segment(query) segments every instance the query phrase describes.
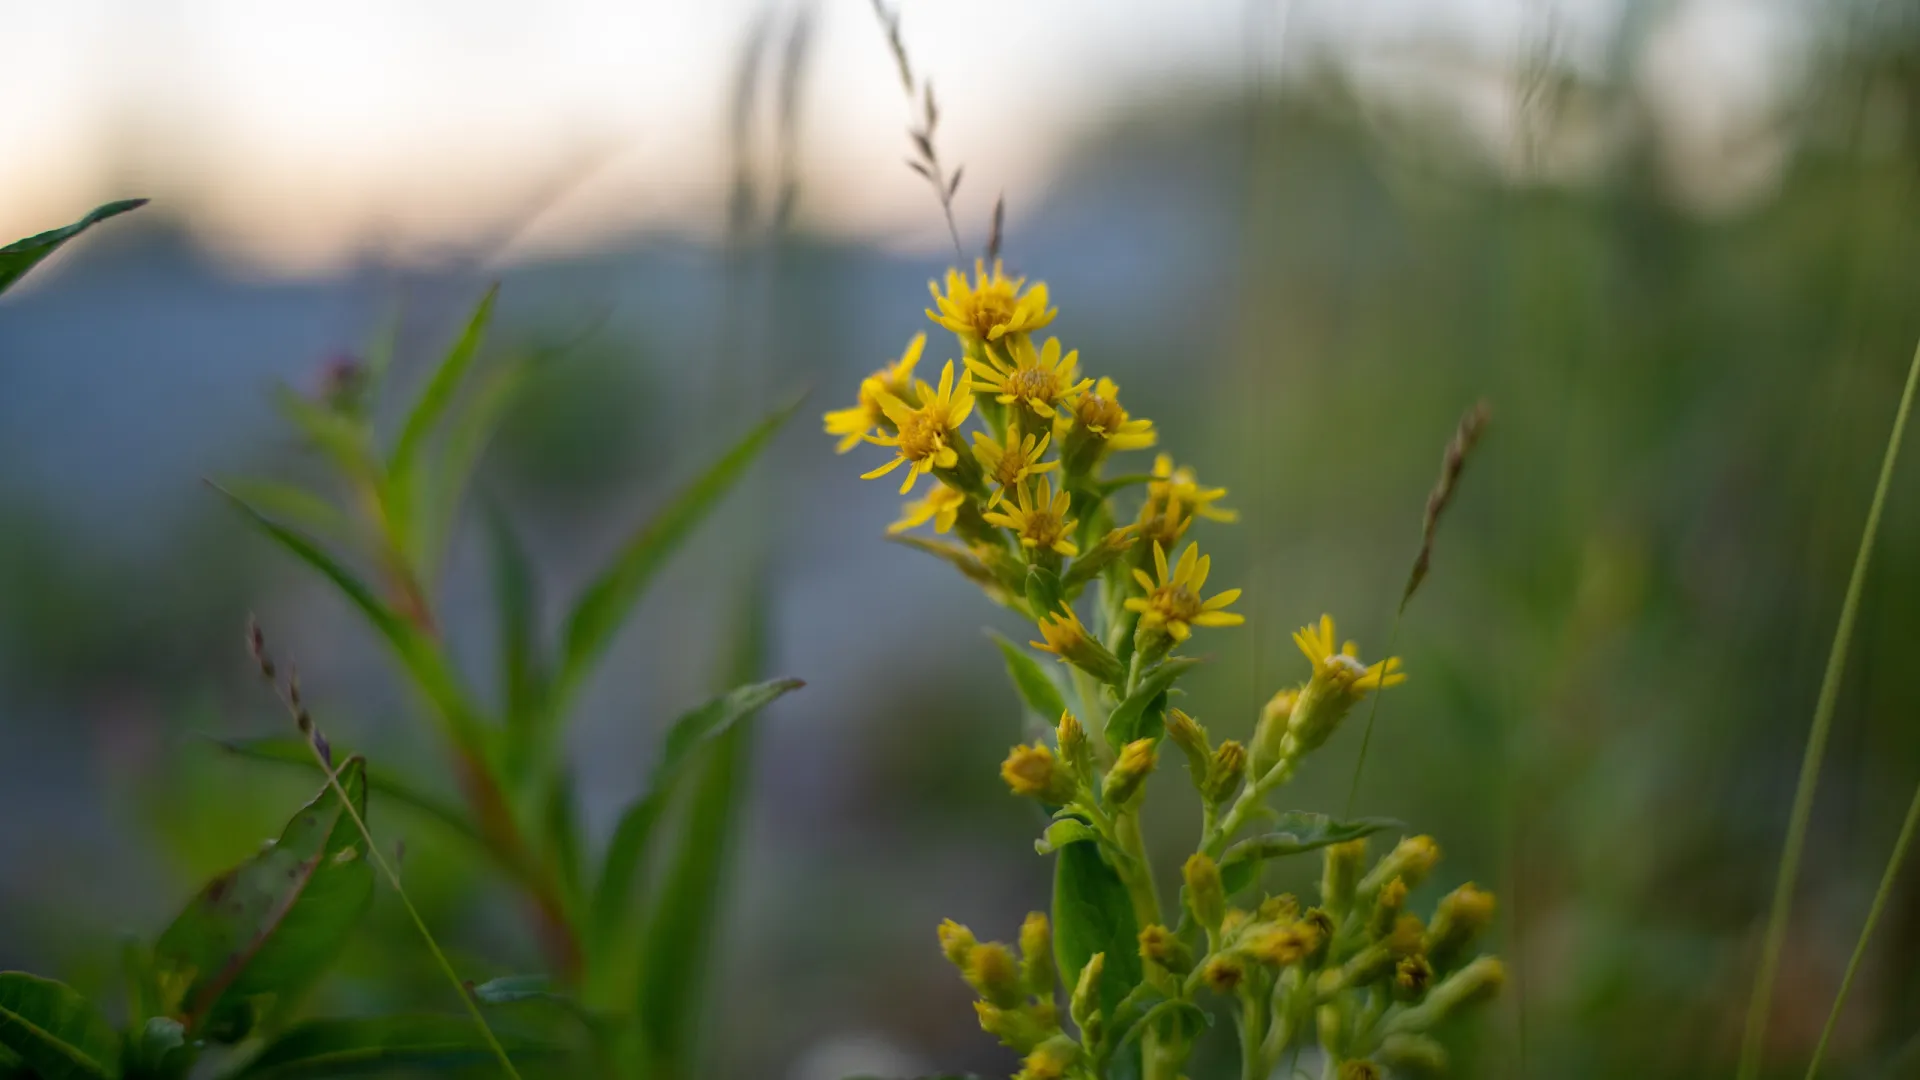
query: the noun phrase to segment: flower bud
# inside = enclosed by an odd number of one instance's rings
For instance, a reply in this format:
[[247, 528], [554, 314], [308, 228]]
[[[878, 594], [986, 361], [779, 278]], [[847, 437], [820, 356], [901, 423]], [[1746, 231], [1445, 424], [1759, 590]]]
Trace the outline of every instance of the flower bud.
[[1388, 1021], [1384, 1034], [1425, 1032], [1465, 1008], [1493, 996], [1504, 984], [1506, 976], [1504, 965], [1498, 958], [1482, 956], [1431, 988], [1425, 1001], [1406, 1010]]
[[1063, 1034], [1051, 1038], [1032, 1050], [1023, 1061], [1023, 1067], [1013, 1080], [1063, 1080], [1079, 1059], [1081, 1051], [1079, 1045]]
[[1396, 999], [1402, 1001], [1417, 1001], [1426, 993], [1433, 979], [1433, 968], [1425, 956], [1416, 953], [1400, 960], [1396, 967], [1393, 992]]
[[1050, 927], [1046, 916], [1038, 912], [1028, 914], [1021, 928], [1019, 942], [1022, 964], [1021, 979], [1029, 995], [1049, 1000], [1053, 995], [1055, 978]]
[[1417, 887], [1429, 875], [1440, 856], [1440, 849], [1430, 836], [1421, 835], [1404, 839], [1363, 878], [1356, 889], [1362, 899], [1370, 898], [1395, 877], [1403, 878], [1408, 889]]
[[1376, 898], [1374, 907], [1368, 921], [1368, 936], [1376, 940], [1387, 936], [1394, 928], [1404, 906], [1408, 890], [1403, 878], [1395, 877], [1382, 887]]
[[1168, 708], [1165, 715], [1164, 726], [1169, 740], [1177, 746], [1186, 757], [1191, 778], [1196, 790], [1205, 791], [1211, 764], [1212, 749], [1205, 729], [1188, 714], [1178, 708]]
[[1146, 778], [1158, 763], [1154, 739], [1139, 739], [1128, 743], [1122, 748], [1118, 760], [1105, 778], [1102, 795], [1105, 801], [1112, 806], [1123, 807], [1139, 794]]
[[1048, 1016], [1048, 1010], [1031, 1006], [1004, 1008], [983, 1000], [974, 1003], [978, 1020], [983, 1031], [994, 1036], [1005, 1045], [1021, 1053], [1031, 1050], [1049, 1037], [1057, 1025]]
[[1217, 806], [1225, 803], [1237, 790], [1245, 773], [1247, 759], [1245, 749], [1238, 741], [1229, 740], [1224, 742], [1213, 752], [1202, 796], [1210, 803]]
[[1392, 928], [1382, 941], [1395, 957], [1406, 957], [1420, 952], [1424, 936], [1424, 924], [1418, 915], [1410, 914], [1402, 914], [1397, 917]]
[[1444, 970], [1492, 922], [1497, 902], [1493, 894], [1468, 882], [1443, 897], [1437, 906], [1435, 916], [1427, 935], [1425, 950], [1436, 966]]
[[1402, 1033], [1388, 1036], [1382, 1040], [1376, 1054], [1382, 1063], [1398, 1072], [1417, 1074], [1440, 1074], [1447, 1070], [1448, 1058], [1445, 1049], [1436, 1041], [1426, 1036]]
[[1067, 568], [1062, 579], [1063, 587], [1071, 592], [1091, 582], [1101, 571], [1115, 562], [1137, 542], [1138, 525], [1127, 525], [1111, 530], [1073, 561]]
[[1185, 942], [1163, 925], [1151, 924], [1140, 931], [1138, 938], [1142, 959], [1178, 975], [1184, 975], [1192, 969], [1193, 963], [1192, 953]]
[[1051, 750], [1041, 743], [1014, 747], [1001, 767], [1001, 775], [1015, 795], [1035, 798], [1049, 804], [1058, 805], [1071, 801], [1077, 793], [1078, 787], [1071, 770], [1056, 759]]
[[1299, 918], [1300, 912], [1297, 898], [1288, 892], [1264, 898], [1256, 911], [1258, 918], [1263, 921], [1278, 923], [1292, 922]]
[[1226, 908], [1226, 899], [1218, 865], [1214, 860], [1203, 852], [1196, 852], [1186, 861], [1183, 870], [1189, 904], [1199, 922], [1210, 932], [1218, 932], [1224, 919]]
[[1084, 780], [1091, 778], [1091, 757], [1087, 733], [1079, 721], [1069, 712], [1063, 711], [1057, 727], [1056, 735], [1061, 755], [1076, 775]]
[[986, 1000], [1003, 1009], [1016, 1008], [1022, 1001], [1022, 988], [1017, 963], [1008, 948], [996, 941], [977, 945], [972, 951], [963, 974], [969, 984]]
[[1262, 708], [1252, 740], [1254, 768], [1256, 775], [1262, 774], [1279, 760], [1283, 752], [1283, 741], [1299, 697], [1299, 689], [1284, 689], [1275, 694]]
[[1082, 969], [1070, 998], [1070, 1014], [1084, 1041], [1091, 1045], [1099, 1043], [1104, 1018], [1100, 1008], [1099, 985], [1104, 969], [1104, 952], [1093, 954]]
[[1338, 1080], [1381, 1080], [1382, 1074], [1378, 1066], [1373, 1061], [1362, 1059], [1354, 1059], [1341, 1063], [1338, 1072]]
[[1126, 680], [1126, 667], [1116, 656], [1091, 634], [1070, 607], [1064, 605], [1038, 619], [1038, 628], [1044, 641], [1030, 642], [1036, 648], [1055, 654], [1064, 663], [1070, 664], [1108, 685], [1121, 686]]
[[970, 957], [977, 943], [973, 933], [966, 927], [950, 919], [942, 921], [937, 930], [939, 940], [943, 953], [949, 962], [964, 972], [968, 966]]
[[1223, 995], [1232, 994], [1243, 980], [1245, 973], [1242, 961], [1233, 953], [1215, 954], [1205, 965], [1203, 971], [1203, 979], [1214, 992]]
[[1368, 843], [1365, 837], [1351, 841], [1332, 845], [1324, 849], [1324, 862], [1321, 888], [1323, 904], [1332, 912], [1343, 914], [1351, 905], [1363, 862], [1367, 853]]
[[1257, 960], [1266, 964], [1282, 967], [1303, 963], [1317, 949], [1319, 942], [1317, 930], [1301, 921], [1287, 924], [1266, 927], [1253, 933], [1246, 941], [1245, 950]]

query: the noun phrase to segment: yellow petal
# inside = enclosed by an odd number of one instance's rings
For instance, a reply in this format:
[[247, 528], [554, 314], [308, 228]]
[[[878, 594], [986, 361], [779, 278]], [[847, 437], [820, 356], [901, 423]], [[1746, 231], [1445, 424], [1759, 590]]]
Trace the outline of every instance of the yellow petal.
[[862, 474], [862, 479], [873, 479], [887, 474], [899, 467], [907, 459], [896, 457], [879, 468]]

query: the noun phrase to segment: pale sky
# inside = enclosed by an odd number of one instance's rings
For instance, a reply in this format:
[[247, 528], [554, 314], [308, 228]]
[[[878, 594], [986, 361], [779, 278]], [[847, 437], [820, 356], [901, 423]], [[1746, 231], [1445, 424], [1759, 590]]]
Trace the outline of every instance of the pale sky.
[[[804, 0], [549, 0], [539, 3], [490, 0], [0, 0], [0, 102], [0, 236], [21, 235], [68, 219], [100, 199], [138, 194], [156, 197], [228, 254], [281, 271], [321, 270], [369, 249], [422, 259], [493, 234], [556, 185], [568, 192], [526, 230], [520, 248], [580, 247], [626, 230], [664, 223], [698, 232], [717, 223], [725, 200], [727, 111], [736, 51], [756, 18], [790, 21]], [[1575, 64], [1598, 65], [1622, 0], [1263, 0], [1269, 17], [1248, 23], [1248, 0], [903, 0], [903, 29], [916, 65], [940, 89], [943, 156], [968, 165], [961, 211], [982, 218], [996, 191], [1038, 191], [1076, 134], [1121, 106], [1225, 88], [1243, 76], [1251, 50], [1281, 69], [1305, 53], [1334, 54], [1387, 87], [1406, 82], [1401, 50], [1418, 40], [1485, 69], [1491, 97], [1457, 78], [1463, 109], [1493, 108], [1483, 122], [1499, 127], [1502, 78], [1534, 29], [1547, 25]], [[925, 189], [904, 167], [906, 105], [867, 0], [819, 0], [805, 116], [806, 211], [814, 228], [908, 245], [939, 242]], [[1663, 61], [1669, 92], [1714, 123], [1715, 87], [1735, 90], [1734, 113], [1778, 91], [1783, 0], [1681, 0], [1680, 14]]]

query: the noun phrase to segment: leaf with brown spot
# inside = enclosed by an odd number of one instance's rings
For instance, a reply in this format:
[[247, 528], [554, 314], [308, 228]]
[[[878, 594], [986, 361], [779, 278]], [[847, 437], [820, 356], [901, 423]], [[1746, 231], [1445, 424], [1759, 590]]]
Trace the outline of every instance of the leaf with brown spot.
[[[162, 985], [182, 988], [163, 1006], [184, 1024], [190, 1037], [206, 1036], [228, 1042], [244, 1037], [259, 1009], [290, 1001], [316, 980], [365, 911], [372, 897], [373, 876], [361, 834], [330, 785], [293, 817], [279, 839], [250, 860], [210, 881], [155, 944], [155, 961]], [[364, 758], [353, 757], [338, 771], [339, 782], [364, 816], [367, 785]]]

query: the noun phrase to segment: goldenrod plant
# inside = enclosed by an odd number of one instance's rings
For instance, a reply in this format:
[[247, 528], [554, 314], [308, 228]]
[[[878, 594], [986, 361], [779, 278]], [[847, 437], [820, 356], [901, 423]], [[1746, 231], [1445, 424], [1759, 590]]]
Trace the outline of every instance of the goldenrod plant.
[[[1035, 627], [1034, 653], [1002, 639], [1008, 671], [1028, 709], [1058, 722], [1049, 736], [1013, 748], [999, 769], [1012, 794], [1038, 802], [1050, 820], [1035, 847], [1056, 860], [1052, 914], [1030, 914], [1013, 945], [983, 940], [951, 920], [938, 928], [941, 950], [975, 992], [980, 1026], [1024, 1057], [1018, 1080], [1180, 1077], [1218, 1001], [1238, 1022], [1242, 1077], [1261, 1079], [1314, 1046], [1328, 1080], [1416, 1074], [1445, 1067], [1446, 1051], [1434, 1032], [1496, 992], [1506, 978], [1502, 962], [1475, 949], [1496, 912], [1494, 895], [1468, 882], [1446, 892], [1428, 914], [1414, 910], [1411, 894], [1432, 879], [1441, 849], [1427, 835], [1406, 836], [1376, 857], [1368, 839], [1398, 823], [1274, 809], [1270, 803], [1361, 702], [1407, 679], [1397, 656], [1368, 664], [1325, 615], [1294, 633], [1306, 678], [1273, 694], [1238, 736], [1222, 739], [1174, 704], [1196, 634], [1240, 626], [1239, 588], [1215, 589], [1195, 524], [1234, 522], [1227, 495], [1163, 452], [1146, 468], [1116, 464], [1157, 445], [1155, 425], [1127, 409], [1113, 380], [1084, 371], [1079, 354], [1045, 333], [1058, 314], [1046, 285], [1008, 274], [997, 258], [933, 283], [928, 319], [953, 335], [957, 352], [929, 381], [924, 333], [857, 387], [854, 403], [823, 418], [842, 454], [870, 445], [884, 454], [867, 479], [902, 477], [900, 493], [914, 496], [889, 530], [897, 540], [942, 559]], [[1168, 756], [1182, 762], [1202, 819], [1177, 898], [1162, 897], [1142, 835], [1148, 778]], [[1261, 883], [1266, 861], [1312, 852], [1324, 861], [1317, 895], [1270, 894]], [[1458, 465], [1442, 472], [1449, 496]]]

